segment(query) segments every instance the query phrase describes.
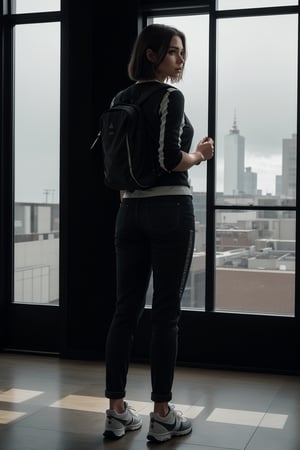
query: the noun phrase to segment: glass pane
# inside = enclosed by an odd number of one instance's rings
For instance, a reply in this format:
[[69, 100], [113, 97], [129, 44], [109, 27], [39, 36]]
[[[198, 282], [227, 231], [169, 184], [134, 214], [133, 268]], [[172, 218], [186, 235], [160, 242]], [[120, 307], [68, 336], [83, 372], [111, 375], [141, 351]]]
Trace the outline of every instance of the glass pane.
[[15, 158], [15, 246], [14, 250], [15, 278], [15, 302], [53, 304], [58, 304], [59, 292], [59, 164], [60, 108], [60, 23], [44, 23], [42, 24], [29, 24], [16, 26], [14, 32], [14, 128]]
[[217, 0], [217, 10], [242, 9], [255, 8], [264, 7], [287, 6], [294, 5], [298, 5], [298, 0]]
[[296, 223], [294, 211], [272, 211], [268, 210], [250, 211], [241, 211], [219, 210], [216, 214], [216, 300], [215, 309], [219, 311], [233, 311], [247, 313], [251, 313], [294, 316], [295, 292], [295, 249]]
[[[207, 110], [208, 112], [208, 47], [209, 19], [208, 15], [194, 15], [190, 16], [162, 17], [156, 17], [148, 19], [148, 23], [161, 23], [173, 26], [184, 32], [186, 36], [187, 44], [187, 60], [183, 80], [174, 85], [184, 93], [185, 99], [185, 110], [194, 127], [195, 133], [192, 148], [195, 148], [196, 144], [203, 136], [207, 135], [208, 121]], [[193, 189], [193, 193], [196, 223], [196, 240], [192, 264], [182, 302], [183, 308], [204, 308], [205, 290], [205, 255], [206, 249], [205, 245], [206, 239], [206, 164], [202, 164], [194, 167], [189, 171], [191, 184]], [[151, 305], [152, 287], [150, 287], [147, 297], [147, 305]]]
[[12, 9], [13, 13], [18, 13], [16, 14], [25, 13], [45, 12], [56, 11], [60, 11], [61, 7], [61, 0], [12, 0]]
[[296, 198], [297, 94], [297, 60], [298, 22], [297, 15], [282, 15], [228, 19], [219, 19], [217, 26], [217, 103], [216, 122], [217, 202], [231, 204], [257, 204], [263, 196], [266, 205], [280, 200], [281, 204], [295, 204]]

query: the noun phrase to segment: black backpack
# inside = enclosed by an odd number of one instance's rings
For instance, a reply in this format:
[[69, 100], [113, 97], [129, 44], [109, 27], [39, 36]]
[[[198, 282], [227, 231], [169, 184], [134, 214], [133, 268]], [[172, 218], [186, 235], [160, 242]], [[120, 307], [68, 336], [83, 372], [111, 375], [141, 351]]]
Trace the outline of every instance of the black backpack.
[[[95, 148], [94, 147], [99, 138], [101, 138], [101, 148], [103, 160], [104, 174], [104, 184], [111, 189], [132, 191], [136, 189], [146, 189], [154, 185], [158, 175], [158, 165], [155, 161], [155, 156], [153, 150], [149, 144], [149, 134], [141, 105], [155, 92], [163, 88], [166, 90], [166, 85], [160, 85], [156, 82], [154, 86], [143, 93], [136, 99], [128, 99], [128, 90], [125, 90], [117, 96], [115, 102], [106, 110], [100, 115], [100, 128], [96, 139], [91, 148]], [[127, 95], [123, 95], [127, 91]], [[122, 100], [126, 97], [126, 101]]]

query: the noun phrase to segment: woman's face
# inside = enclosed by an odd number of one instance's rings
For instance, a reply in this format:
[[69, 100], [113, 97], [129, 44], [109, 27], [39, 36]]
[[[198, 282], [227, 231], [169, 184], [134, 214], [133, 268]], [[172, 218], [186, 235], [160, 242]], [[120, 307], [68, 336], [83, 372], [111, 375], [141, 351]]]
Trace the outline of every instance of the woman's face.
[[162, 62], [161, 62], [156, 70], [156, 77], [159, 81], [163, 81], [169, 78], [174, 79], [180, 79], [184, 66], [184, 61], [185, 50], [181, 38], [178, 36], [173, 36], [170, 42], [169, 48]]

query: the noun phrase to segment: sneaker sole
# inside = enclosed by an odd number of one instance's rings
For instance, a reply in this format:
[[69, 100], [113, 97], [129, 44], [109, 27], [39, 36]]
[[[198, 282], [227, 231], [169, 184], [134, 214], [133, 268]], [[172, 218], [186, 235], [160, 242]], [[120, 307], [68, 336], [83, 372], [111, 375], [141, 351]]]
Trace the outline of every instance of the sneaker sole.
[[126, 431], [135, 431], [141, 428], [142, 427], [142, 423], [140, 423], [138, 424], [130, 425], [126, 426], [122, 429], [118, 430], [114, 429], [106, 429], [103, 434], [104, 437], [110, 439], [114, 439], [114, 440], [122, 438], [125, 434]]
[[125, 431], [123, 434], [117, 435], [113, 432], [113, 431], [107, 430], [103, 433], [104, 438], [109, 439], [110, 439], [116, 440], [121, 438], [125, 435]]
[[148, 434], [147, 437], [148, 440], [154, 442], [165, 442], [171, 439], [173, 438], [171, 437], [178, 437], [183, 436], [188, 434], [192, 431], [192, 427], [179, 431], [174, 431], [168, 432], [164, 434]]

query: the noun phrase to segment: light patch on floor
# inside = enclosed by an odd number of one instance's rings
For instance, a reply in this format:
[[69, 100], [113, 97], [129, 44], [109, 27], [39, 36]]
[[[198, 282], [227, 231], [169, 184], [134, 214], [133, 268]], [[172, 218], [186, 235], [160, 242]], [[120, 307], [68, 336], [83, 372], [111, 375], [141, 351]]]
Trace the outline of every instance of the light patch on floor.
[[279, 414], [271, 413], [266, 413], [262, 420], [262, 421], [259, 426], [262, 427], [266, 428], [283, 429], [285, 425], [288, 418], [288, 415]]
[[[255, 411], [220, 408], [215, 408], [206, 420], [209, 422], [223, 423], [227, 424], [267, 428], [278, 429], [283, 429], [288, 418], [288, 415]], [[49, 405], [49, 407], [99, 413], [105, 413], [108, 406], [108, 399], [103, 397], [88, 396], [80, 395], [69, 395]], [[44, 393], [43, 392], [24, 389], [10, 388], [12, 389], [0, 392], [0, 402], [15, 403], [22, 403]], [[181, 412], [190, 419], [196, 419], [205, 408], [201, 406], [182, 404], [176, 404], [175, 408]], [[149, 415], [153, 410], [153, 402], [144, 402], [127, 400], [129, 405], [135, 409], [140, 415]], [[0, 424], [7, 424], [25, 415], [27, 413], [10, 411], [0, 410]]]
[[74, 395], [69, 395], [51, 404], [50, 407], [54, 407], [59, 408], [76, 410], [92, 412], [101, 413], [106, 411], [108, 403], [107, 404], [107, 399], [92, 396]]
[[17, 403], [21, 403], [44, 393], [41, 391], [36, 391], [24, 389], [10, 388], [12, 389], [10, 389], [6, 391], [0, 392], [0, 402]]
[[0, 424], [7, 424], [25, 415], [27, 413], [9, 411], [1, 410], [0, 411]]
[[255, 411], [239, 410], [219, 408], [215, 408], [206, 420], [209, 422], [225, 423], [228, 424], [261, 427], [280, 429], [283, 429], [287, 420], [288, 416], [280, 414], [273, 414]]
[[[100, 413], [104, 413], [108, 407], [108, 399], [101, 397], [95, 397], [79, 395], [68, 395], [62, 399], [51, 404], [50, 406], [52, 407], [76, 410], [94, 412]], [[177, 410], [180, 410], [187, 418], [193, 419], [197, 417], [201, 412], [205, 408], [200, 406], [190, 405], [176, 404], [175, 406]], [[153, 411], [153, 402], [146, 402], [134, 401], [128, 400], [128, 404], [136, 410], [139, 414], [143, 415], [147, 415]]]

